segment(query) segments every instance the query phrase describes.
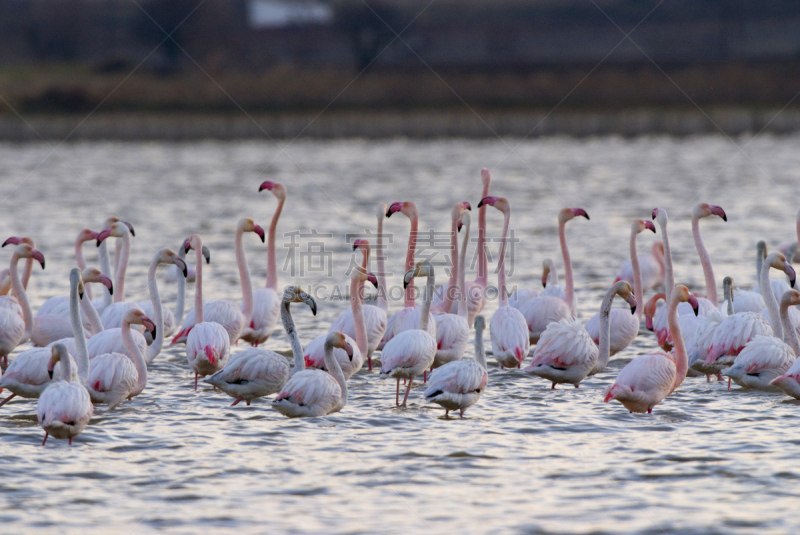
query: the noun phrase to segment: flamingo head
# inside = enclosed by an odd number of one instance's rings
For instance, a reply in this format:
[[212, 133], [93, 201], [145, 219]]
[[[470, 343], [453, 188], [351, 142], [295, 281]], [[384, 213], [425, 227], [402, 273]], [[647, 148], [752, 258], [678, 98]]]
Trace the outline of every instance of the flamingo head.
[[484, 187], [488, 189], [491, 184], [491, 173], [489, 169], [485, 168], [484, 167], [481, 171], [481, 179], [484, 186]]
[[65, 345], [61, 343], [55, 343], [51, 349], [51, 357], [48, 362], [47, 369], [48, 375], [52, 381], [55, 365], [60, 361], [65, 361], [70, 358], [68, 351]]
[[131, 307], [125, 314], [123, 318], [123, 327], [126, 323], [129, 325], [143, 325], [151, 334], [155, 340], [157, 332], [155, 323], [149, 318], [145, 314], [142, 310], [136, 307]]
[[335, 348], [343, 349], [347, 354], [350, 361], [352, 361], [354, 352], [352, 347], [342, 332], [334, 330], [327, 335], [325, 342], [325, 347], [326, 351]]
[[790, 281], [790, 286], [794, 288], [796, 280], [796, 274], [791, 264], [787, 261], [785, 256], [781, 253], [777, 252], [773, 252], [767, 256], [764, 262], [765, 267], [770, 267], [781, 270], [787, 275]]
[[482, 315], [477, 315], [474, 319], [474, 329], [477, 331], [482, 331], [485, 329], [486, 325], [486, 321], [484, 316]]
[[113, 216], [108, 218], [105, 222], [102, 227], [105, 229], [112, 226], [116, 223], [120, 222], [124, 224], [128, 227], [131, 236], [135, 237], [135, 231], [133, 226], [128, 222], [121, 219]]
[[367, 281], [371, 283], [376, 288], [378, 288], [378, 281], [376, 276], [372, 273], [366, 273]]
[[280, 201], [284, 201], [287, 195], [287, 191], [285, 187], [281, 184], [276, 182], [270, 181], [264, 181], [260, 186], [258, 191], [268, 190], [272, 192], [275, 197]]
[[122, 238], [127, 235], [131, 235], [130, 227], [124, 222], [118, 221], [106, 228], [97, 235], [96, 243], [98, 248], [108, 237]]
[[[182, 252], [184, 254], [188, 253], [192, 248], [191, 241], [192, 235], [186, 238], [181, 246]], [[201, 250], [202, 254], [205, 259], [207, 264], [210, 264], [210, 251], [204, 244]]]
[[261, 239], [262, 243], [266, 242], [265, 241], [265, 233], [263, 228], [255, 223], [251, 218], [243, 218], [238, 221], [237, 230], [241, 230], [243, 232], [253, 232], [258, 235]]
[[796, 290], [791, 290], [784, 293], [781, 299], [781, 308], [792, 306], [795, 305], [800, 305], [800, 293]]
[[185, 278], [188, 274], [188, 269], [185, 260], [183, 259], [172, 250], [168, 248], [162, 248], [157, 251], [153, 260], [158, 264], [172, 264], [177, 266], [181, 271]]
[[[760, 240], [757, 244], [757, 246], [758, 258], [762, 259], [762, 262], [764, 258], [765, 259], [768, 253], [767, 250], [767, 246], [764, 240]], [[787, 253], [784, 251], [780, 251], [782, 252]]]
[[554, 271], [555, 265], [552, 259], [547, 258], [543, 260], [542, 285], [546, 289], [547, 284], [551, 271]]
[[564, 208], [559, 211], [558, 218], [559, 224], [563, 224], [572, 219], [576, 217], [584, 217], [588, 220], [590, 219], [589, 215], [584, 209], [580, 208]]
[[643, 311], [646, 321], [646, 328], [651, 331], [653, 331], [653, 318], [656, 312], [657, 302], [662, 299], [666, 299], [666, 295], [664, 292], [660, 292], [651, 297], [645, 304]]
[[7, 245], [18, 245], [24, 243], [31, 245], [33, 247], [35, 247], [35, 243], [33, 239], [28, 237], [17, 237], [11, 236], [3, 243], [2, 247], [5, 247]]
[[83, 285], [82, 274], [80, 269], [76, 267], [71, 269], [69, 279], [70, 277], [70, 284], [71, 288], [74, 284], [77, 287], [79, 299], [83, 298], [84, 287]]
[[366, 239], [356, 239], [353, 243], [353, 249], [354, 251], [361, 248], [368, 258], [371, 247], [371, 243]]
[[470, 226], [471, 218], [470, 212], [465, 210], [462, 213], [460, 218], [457, 223], [457, 229], [459, 233], [465, 225], [469, 231]]
[[98, 233], [91, 230], [91, 229], [86, 228], [81, 230], [78, 235], [76, 241], [81, 244], [88, 241], [97, 240]]
[[378, 221], [380, 221], [385, 217], [387, 217], [387, 213], [388, 207], [385, 202], [378, 202], [376, 206], [376, 214]]
[[21, 243], [16, 247], [14, 254], [19, 258], [31, 258], [39, 262], [42, 268], [45, 269], [45, 258], [43, 254], [39, 251], [33, 248], [33, 246], [27, 243]]
[[728, 299], [728, 295], [731, 300], [733, 299], [733, 280], [731, 276], [727, 276], [723, 278], [723, 283], [724, 295], [726, 296], [726, 300]]
[[665, 228], [668, 221], [668, 216], [667, 212], [663, 209], [658, 208], [654, 208], [652, 214], [652, 219], [658, 222], [659, 226], [661, 226], [662, 230]]
[[460, 202], [453, 205], [451, 212], [451, 216], [453, 224], [455, 224], [458, 231], [460, 231], [462, 227], [461, 217], [462, 213], [466, 210], [471, 210], [469, 203], [465, 202]]
[[492, 206], [499, 210], [505, 214], [510, 213], [510, 205], [508, 199], [503, 197], [491, 196], [486, 196], [481, 200], [477, 206], [479, 208], [484, 205]]
[[285, 287], [282, 299], [284, 306], [288, 308], [289, 303], [296, 302], [305, 302], [311, 309], [313, 315], [316, 315], [317, 309], [316, 302], [313, 297], [306, 293], [298, 286], [290, 286]]
[[627, 281], [620, 281], [615, 283], [612, 289], [615, 293], [627, 301], [630, 306], [631, 312], [633, 315], [635, 312], [637, 307], [637, 303], [632, 289], [630, 285]]
[[113, 295], [113, 284], [111, 279], [96, 268], [90, 267], [82, 271], [82, 279], [83, 283], [99, 283], [104, 285], [108, 289], [110, 294]]
[[415, 267], [407, 271], [404, 275], [404, 290], [415, 277], [427, 276], [430, 280], [434, 278], [434, 269], [429, 261], [421, 261], [416, 264]]
[[698, 219], [714, 215], [719, 217], [723, 219], [723, 221], [727, 221], [727, 217], [724, 210], [720, 206], [714, 205], [710, 205], [706, 203], [698, 203], [693, 209], [692, 213], [693, 217]]
[[386, 217], [389, 218], [393, 214], [398, 212], [402, 213], [411, 219], [412, 219], [418, 216], [417, 206], [412, 202], [393, 202], [389, 207], [386, 212]]
[[656, 233], [655, 225], [652, 221], [642, 220], [634, 220], [632, 227], [633, 232], [637, 234], [642, 232], [645, 230], [650, 230], [654, 233]]
[[694, 311], [695, 316], [697, 316], [699, 312], [699, 304], [696, 296], [689, 292], [688, 288], [684, 285], [676, 284], [671, 295], [671, 300], [675, 302], [688, 302]]

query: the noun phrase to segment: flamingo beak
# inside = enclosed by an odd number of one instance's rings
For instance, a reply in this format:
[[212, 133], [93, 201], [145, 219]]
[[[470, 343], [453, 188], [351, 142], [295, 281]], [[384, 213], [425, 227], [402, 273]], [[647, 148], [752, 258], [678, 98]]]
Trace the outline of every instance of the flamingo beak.
[[646, 329], [652, 332], [654, 330], [653, 325], [653, 318], [648, 315], [645, 317], [646, 321]]
[[546, 288], [547, 284], [547, 274], [545, 273], [543, 273], [542, 278], [542, 284], [543, 288]]
[[477, 207], [479, 208], [483, 206], [484, 205], [494, 206], [498, 199], [498, 197], [496, 196], [486, 196], [478, 203]]
[[631, 312], [631, 314], [635, 314], [636, 309], [637, 307], [637, 303], [635, 298], [633, 294], [629, 294], [626, 299], [626, 300], [630, 306]]
[[260, 238], [263, 244], [265, 241], [265, 234], [264, 230], [261, 226], [257, 225], [254, 225], [254, 231]]
[[300, 296], [301, 300], [307, 304], [310, 308], [312, 312], [312, 315], [316, 316], [317, 311], [317, 307], [316, 302], [311, 296], [304, 292], [300, 292]]
[[271, 191], [272, 189], [275, 185], [275, 183], [271, 181], [264, 181], [260, 186], [258, 191], [260, 192], [266, 189]]
[[375, 288], [378, 288], [378, 284], [377, 277], [373, 274], [368, 272], [367, 276], [367, 280], [371, 283], [372, 283]]
[[796, 275], [795, 271], [788, 261], [784, 265], [784, 271], [790, 280], [790, 288], [794, 288], [796, 280]]
[[652, 220], [655, 220], [657, 218], [658, 208], [654, 208], [652, 212]]
[[409, 283], [413, 280], [415, 274], [415, 270], [413, 267], [411, 270], [407, 271], [405, 275], [404, 276], [404, 289], [406, 289]]
[[353, 349], [351, 345], [347, 342], [344, 342], [344, 348], [343, 348], [346, 352], [350, 361], [352, 361], [353, 357]]
[[645, 221], [645, 228], [650, 230], [654, 233], [656, 233], [656, 229], [654, 223], [651, 221]]
[[108, 276], [101, 274], [99, 277], [100, 281], [108, 290], [111, 295], [113, 295], [113, 285], [112, 281]]
[[471, 211], [471, 206], [469, 202], [464, 201], [463, 203], [462, 201], [462, 205], [466, 210]]
[[33, 258], [39, 262], [43, 271], [45, 268], [45, 258], [43, 254], [39, 251], [34, 249], [32, 253]]
[[584, 209], [580, 208], [572, 208], [571, 210], [574, 216], [577, 217], [582, 216], [589, 220], [590, 218], [588, 214]]
[[396, 202], [391, 204], [386, 213], [386, 218], [390, 218], [392, 214], [398, 212], [402, 210], [402, 202]]
[[134, 227], [130, 223], [126, 221], [122, 221], [128, 228], [132, 236], [134, 237], [136, 236], [135, 233]]
[[725, 212], [722, 208], [722, 207], [714, 205], [709, 205], [709, 209], [712, 214], [717, 216], [723, 219], [723, 221], [727, 222], [727, 217]]
[[144, 326], [150, 331], [152, 336], [155, 340], [156, 334], [157, 332], [155, 323], [152, 320], [145, 316], [142, 316], [142, 321]]
[[461, 233], [460, 232], [463, 226], [463, 222], [460, 220], [458, 220], [457, 225], [457, 232]]
[[22, 239], [18, 237], [10, 237], [2, 244], [2, 248], [9, 244], [14, 245], [18, 245], [22, 243]]
[[689, 294], [689, 299], [688, 301], [692, 308], [694, 312], [695, 316], [698, 316], [699, 310], [699, 304], [697, 299], [693, 294]]
[[99, 247], [103, 241], [109, 237], [112, 231], [112, 227], [109, 227], [99, 233], [97, 236], [96, 246]]
[[187, 265], [184, 260], [179, 257], [176, 255], [172, 257], [172, 259], [175, 265], [179, 267], [181, 270], [185, 279], [188, 275], [188, 270]]
[[210, 264], [210, 251], [206, 246], [202, 246], [202, 254], [206, 260], [206, 264]]
[[353, 241], [353, 249], [354, 251], [360, 246], [361, 242], [360, 238]]

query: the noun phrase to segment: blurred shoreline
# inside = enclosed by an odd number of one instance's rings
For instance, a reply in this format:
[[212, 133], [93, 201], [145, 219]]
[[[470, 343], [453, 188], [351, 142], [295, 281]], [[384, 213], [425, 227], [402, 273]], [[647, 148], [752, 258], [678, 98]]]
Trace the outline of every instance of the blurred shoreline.
[[314, 139], [349, 138], [385, 139], [398, 137], [417, 138], [474, 138], [564, 136], [579, 137], [609, 135], [631, 136], [652, 135], [686, 136], [721, 133], [732, 136], [761, 133], [784, 134], [800, 131], [800, 111], [795, 109], [726, 107], [705, 109], [646, 109], [591, 111], [482, 111], [410, 111], [298, 113], [277, 114], [149, 113], [104, 113], [90, 114], [25, 115], [24, 120], [11, 114], [0, 115], [0, 140], [5, 142], [110, 140], [115, 141], [173, 141], [259, 139], [293, 139], [298, 137]]

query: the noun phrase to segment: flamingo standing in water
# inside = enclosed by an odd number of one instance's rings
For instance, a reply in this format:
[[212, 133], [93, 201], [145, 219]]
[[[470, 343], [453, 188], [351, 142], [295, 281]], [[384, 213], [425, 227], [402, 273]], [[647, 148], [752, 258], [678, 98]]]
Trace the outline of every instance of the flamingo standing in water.
[[400, 406], [399, 399], [399, 383], [401, 378], [409, 381], [402, 405], [405, 407], [414, 378], [428, 370], [433, 362], [436, 351], [436, 338], [429, 333], [428, 326], [435, 281], [434, 268], [428, 261], [418, 263], [414, 268], [407, 271], [404, 276], [404, 285], [407, 289], [413, 282], [413, 278], [419, 276], [426, 276], [427, 280], [424, 305], [418, 317], [419, 325], [417, 329], [403, 330], [386, 343], [381, 355], [381, 378], [385, 379], [391, 377], [397, 379], [396, 396], [396, 405]]
[[33, 316], [27, 296], [19, 277], [17, 264], [20, 258], [30, 258], [38, 261], [44, 270], [45, 264], [45, 259], [42, 253], [26, 243], [22, 243], [17, 246], [12, 255], [9, 270], [12, 283], [12, 290], [22, 312], [22, 316], [14, 309], [0, 307], [0, 356], [3, 360], [4, 367], [8, 367], [8, 355], [17, 347], [29, 339], [34, 327]]
[[[202, 242], [200, 236], [195, 234], [190, 237], [191, 248], [196, 251], [196, 266], [195, 303], [194, 314], [190, 314], [194, 323], [189, 330], [186, 345], [187, 359], [190, 367], [195, 373], [195, 390], [197, 390], [197, 382], [200, 375], [212, 375], [224, 367], [230, 356], [230, 341], [238, 339], [238, 333], [234, 337], [221, 323], [214, 321], [205, 321], [206, 307], [203, 302], [202, 293]], [[244, 296], [246, 304], [248, 300], [249, 313], [252, 314], [252, 293], [249, 287], [249, 274], [247, 290]], [[227, 302], [234, 306], [227, 309], [239, 312], [239, 308], [232, 302]], [[237, 248], [241, 239], [241, 229], [237, 234]]]
[[73, 363], [64, 344], [56, 344], [51, 350], [51, 357], [47, 366], [47, 373], [52, 376], [56, 365], [60, 362], [64, 368], [63, 379], [50, 383], [39, 398], [37, 409], [37, 418], [45, 433], [43, 447], [49, 435], [59, 439], [68, 439], [71, 446], [72, 439], [83, 431], [88, 424], [93, 414], [93, 408], [88, 391], [82, 384], [86, 377], [81, 377], [76, 381], [74, 377]]
[[[292, 372], [284, 356], [272, 351], [253, 347], [234, 354], [224, 368], [204, 380], [235, 399], [231, 406], [235, 405], [244, 400], [248, 406], [255, 399], [275, 393], [281, 390], [291, 376]], [[311, 308], [312, 314], [316, 316], [316, 301], [296, 286], [288, 286], [284, 291], [281, 306], [281, 316], [284, 328], [290, 340], [294, 361], [294, 373], [304, 369], [303, 352], [290, 311], [290, 303], [304, 302]]]
[[324, 346], [326, 367], [328, 371], [316, 370], [303, 370], [295, 373], [286, 384], [273, 402], [273, 408], [285, 416], [290, 417], [317, 417], [340, 411], [347, 405], [348, 393], [347, 384], [337, 359], [332, 352], [336, 348], [344, 350], [348, 355], [352, 354], [353, 349], [340, 331], [334, 331], [327, 334]]
[[[603, 370], [610, 356], [609, 347], [601, 351], [590, 335], [574, 317], [551, 323], [542, 335], [535, 349], [532, 362], [524, 370], [553, 382], [551, 388], [555, 389], [556, 384], [564, 383], [573, 384], [577, 389], [584, 377]], [[618, 295], [627, 301], [630, 306], [630, 314], [635, 317], [637, 303], [630, 286], [626, 281], [619, 281], [613, 285], [604, 297], [598, 317], [598, 323], [604, 324], [598, 326], [598, 344], [603, 327], [609, 328], [612, 299]], [[621, 309], [614, 309], [626, 313], [628, 312]], [[604, 357], [601, 361], [600, 354]]]
[[604, 403], [615, 400], [622, 403], [630, 412], [643, 413], [651, 413], [653, 408], [678, 387], [685, 379], [688, 368], [688, 361], [677, 313], [678, 303], [688, 302], [696, 314], [699, 306], [696, 297], [690, 293], [685, 286], [677, 285], [670, 291], [669, 311], [668, 316], [669, 328], [673, 335], [674, 345], [674, 355], [660, 351], [639, 356], [630, 361], [620, 372], [615, 382], [604, 390]]
[[462, 226], [462, 222], [460, 218], [461, 213], [465, 210], [471, 210], [471, 205], [467, 202], [461, 202], [454, 205], [451, 211], [450, 252], [450, 277], [446, 284], [437, 287], [433, 298], [432, 311], [434, 315], [449, 313], [456, 313], [458, 306], [458, 301], [455, 295], [455, 289], [458, 284], [458, 256], [457, 252], [458, 248], [458, 234], [461, 230]]
[[[610, 348], [610, 354], [613, 355], [629, 346], [638, 334], [644, 307], [640, 307], [633, 315], [629, 314], [623, 309], [611, 309], [610, 314], [611, 331]], [[643, 287], [643, 280], [636, 246], [637, 236], [646, 229], [656, 233], [655, 227], [652, 221], [635, 220], [631, 226], [630, 247], [630, 259], [632, 267], [634, 296], [638, 303], [644, 303]], [[595, 343], [599, 346], [599, 338], [600, 330], [598, 313], [587, 322], [585, 328]], [[597, 369], [593, 373], [599, 373], [603, 369]], [[606, 363], [601, 362], [604, 369]]]
[[483, 332], [485, 328], [485, 318], [479, 315], [474, 318], [475, 338], [475, 359], [463, 359], [450, 362], [438, 368], [432, 373], [429, 384], [424, 394], [426, 401], [436, 403], [446, 409], [445, 418], [452, 411], [458, 410], [462, 418], [466, 410], [477, 402], [486, 388], [488, 381], [487, 365], [483, 342]]
[[577, 301], [574, 289], [574, 284], [571, 260], [566, 240], [566, 232], [565, 227], [566, 223], [576, 217], [582, 216], [589, 220], [589, 216], [583, 208], [564, 208], [558, 214], [558, 231], [562, 256], [565, 268], [565, 291], [563, 299], [547, 295], [541, 295], [526, 302], [520, 308], [528, 327], [531, 344], [536, 344], [549, 323], [577, 316]]
[[[372, 354], [382, 340], [387, 327], [387, 317], [385, 309], [374, 305], [363, 305], [363, 314], [365, 320], [368, 344], [366, 354], [368, 369], [372, 371]], [[341, 314], [337, 320], [333, 323], [328, 332], [339, 330], [351, 339], [356, 339], [356, 323], [354, 319], [354, 309], [352, 308]], [[353, 246], [353, 250], [360, 249], [363, 254], [362, 271], [367, 273], [369, 269], [370, 242], [365, 239], [355, 239]], [[321, 364], [324, 360], [323, 347], [325, 337], [321, 336], [314, 341], [318, 343], [317, 359]], [[379, 305], [381, 298], [381, 279], [376, 277]], [[349, 378], [345, 364], [342, 365], [346, 378]], [[341, 351], [334, 351], [338, 358], [342, 355]], [[385, 305], [385, 280], [384, 283], [384, 294], [383, 301]], [[340, 357], [340, 364], [344, 361]], [[382, 269], [382, 264], [378, 269]], [[351, 302], [353, 297], [351, 294]]]
[[[6, 308], [14, 311], [22, 318], [23, 312], [18, 299], [13, 295], [12, 288], [12, 280], [10, 276], [10, 271], [7, 267], [0, 275], [0, 305], [0, 309]], [[34, 260], [27, 258], [22, 273], [21, 283], [24, 290], [27, 291], [27, 287], [31, 276]], [[10, 237], [3, 243], [2, 247], [9, 245], [19, 245], [23, 243], [28, 244], [35, 249], [35, 243], [33, 239], [28, 237]], [[7, 294], [12, 293], [12, 295]]]
[[[243, 233], [252, 232], [259, 236], [263, 244], [265, 237], [264, 230], [250, 218], [243, 218], [238, 221], [235, 237], [235, 249], [237, 264], [242, 290], [242, 305], [241, 309], [234, 301], [224, 300], [209, 301], [205, 303], [203, 313], [207, 322], [216, 322], [223, 326], [228, 334], [230, 345], [234, 344], [241, 334], [243, 330], [251, 322], [254, 312], [254, 304], [251, 280], [243, 244]], [[188, 335], [196, 323], [202, 323], [202, 321], [196, 321], [195, 315], [197, 311], [195, 307], [186, 316], [180, 330], [173, 339], [171, 345], [187, 341]], [[196, 278], [199, 282], [199, 273], [202, 260], [200, 253], [198, 253], [197, 273]], [[194, 247], [191, 240], [189, 240], [190, 247]]]
[[[643, 256], [637, 260], [639, 260], [640, 269], [644, 290], [649, 290], [658, 288], [664, 286], [665, 263], [664, 244], [659, 239], [653, 243], [651, 253]], [[614, 283], [623, 279], [633, 286], [635, 277], [632, 259], [628, 257], [620, 267], [616, 275]]]
[[511, 213], [510, 204], [506, 198], [491, 196], [487, 196], [480, 201], [478, 207], [486, 204], [494, 207], [502, 212], [504, 216], [504, 222], [498, 260], [498, 280], [499, 304], [490, 321], [490, 335], [494, 357], [501, 367], [520, 367], [525, 358], [530, 347], [527, 324], [523, 315], [520, 311], [509, 306], [506, 285], [505, 262], [505, 253], [507, 236]]
[[[287, 195], [287, 190], [282, 184], [270, 181], [265, 181], [259, 186], [259, 191], [268, 190], [278, 199], [278, 204], [274, 213], [268, 230], [267, 249], [267, 271], [266, 286], [254, 292], [253, 297], [253, 311], [252, 318], [243, 330], [240, 338], [255, 347], [266, 342], [274, 331], [279, 314], [281, 300], [277, 292], [278, 288], [276, 252], [276, 229]], [[244, 302], [241, 309], [244, 310]]]
[[788, 310], [784, 313], [785, 310], [784, 305], [800, 305], [800, 293], [794, 290], [784, 293], [781, 303], [781, 314], [784, 327], [787, 331], [792, 351], [795, 358], [792, 362], [790, 367], [781, 375], [772, 380], [770, 384], [777, 387], [788, 395], [800, 400], [800, 359], [796, 358], [800, 353], [800, 342], [796, 331], [788, 328], [787, 324], [789, 323]]

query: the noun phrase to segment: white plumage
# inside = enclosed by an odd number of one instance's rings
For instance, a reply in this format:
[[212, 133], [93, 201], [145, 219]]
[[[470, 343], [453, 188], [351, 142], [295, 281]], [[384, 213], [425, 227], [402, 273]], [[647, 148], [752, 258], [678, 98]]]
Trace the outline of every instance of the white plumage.
[[518, 367], [524, 360], [530, 348], [530, 343], [527, 324], [521, 312], [511, 307], [500, 307], [495, 311], [490, 320], [490, 336], [494, 359], [502, 366], [509, 368]]
[[286, 383], [290, 376], [290, 367], [286, 358], [275, 352], [254, 347], [234, 354], [223, 369], [208, 377], [204, 381], [218, 388], [230, 396], [236, 398], [234, 405], [243, 400], [249, 405], [252, 400], [278, 392]]
[[542, 335], [534, 351], [531, 362], [524, 370], [552, 382], [552, 387], [559, 383], [568, 383], [577, 386], [593, 369], [598, 359], [598, 350], [597, 346], [588, 333], [578, 321], [570, 318], [551, 323]]
[[722, 370], [722, 375], [727, 376], [740, 386], [762, 390], [773, 391], [778, 391], [780, 387], [769, 384], [775, 379], [788, 371], [795, 360], [795, 355], [790, 347], [770, 334], [765, 336], [756, 336], [739, 354], [731, 367]]

